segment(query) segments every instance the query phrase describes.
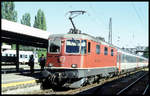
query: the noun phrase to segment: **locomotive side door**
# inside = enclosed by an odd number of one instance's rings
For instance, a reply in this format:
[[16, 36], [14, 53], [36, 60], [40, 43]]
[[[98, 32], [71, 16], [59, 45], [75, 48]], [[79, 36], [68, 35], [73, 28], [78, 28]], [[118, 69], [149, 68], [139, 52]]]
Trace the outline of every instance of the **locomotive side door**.
[[93, 57], [92, 43], [91, 40], [87, 40], [87, 52], [84, 56], [84, 60], [85, 64], [84, 62], [86, 68], [91, 68], [92, 66], [93, 63], [94, 65], [93, 60], [94, 55]]
[[121, 70], [121, 53], [119, 52], [117, 52], [117, 68], [119, 69], [119, 73]]
[[81, 64], [80, 68], [85, 68], [86, 66], [86, 62], [87, 64], [86, 60], [87, 62], [87, 40], [81, 40]]

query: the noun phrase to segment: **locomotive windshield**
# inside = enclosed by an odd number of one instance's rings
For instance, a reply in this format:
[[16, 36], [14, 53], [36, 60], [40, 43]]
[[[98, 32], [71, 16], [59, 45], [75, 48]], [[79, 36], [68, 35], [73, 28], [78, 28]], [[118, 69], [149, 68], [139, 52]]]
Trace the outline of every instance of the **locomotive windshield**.
[[61, 41], [60, 39], [52, 39], [54, 40], [49, 40], [49, 52], [52, 53], [60, 53]]
[[67, 40], [66, 43], [66, 52], [69, 53], [79, 53], [80, 44], [80, 40]]

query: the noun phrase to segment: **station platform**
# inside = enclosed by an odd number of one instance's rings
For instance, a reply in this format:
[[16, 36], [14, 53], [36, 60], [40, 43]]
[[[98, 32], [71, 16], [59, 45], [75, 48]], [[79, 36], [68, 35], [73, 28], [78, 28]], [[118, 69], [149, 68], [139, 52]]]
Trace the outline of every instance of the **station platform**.
[[[27, 64], [27, 67], [26, 65], [22, 65], [20, 69], [19, 67], [19, 72], [17, 72], [14, 70], [13, 69], [15, 68], [8, 66], [4, 68], [3, 66], [0, 67], [3, 67], [1, 71], [1, 85], [2, 90], [1, 90], [2, 92], [10, 90], [15, 90], [13, 89], [28, 87], [33, 86], [38, 84], [37, 81], [40, 78], [41, 74], [40, 66], [39, 65], [35, 65], [34, 72], [32, 75], [30, 72], [30, 68]], [[5, 70], [5, 72], [2, 72], [3, 71]]]
[[[1, 66], [1, 74], [14, 73], [18, 72], [16, 70], [16, 66], [12, 65], [14, 66], [10, 65], [12, 66]], [[25, 65], [22, 64], [22, 66], [20, 63], [19, 68], [19, 72], [21, 72], [22, 70], [22, 72], [30, 70], [30, 68], [27, 64]], [[35, 64], [34, 67], [35, 70], [39, 70], [40, 68], [39, 64]]]

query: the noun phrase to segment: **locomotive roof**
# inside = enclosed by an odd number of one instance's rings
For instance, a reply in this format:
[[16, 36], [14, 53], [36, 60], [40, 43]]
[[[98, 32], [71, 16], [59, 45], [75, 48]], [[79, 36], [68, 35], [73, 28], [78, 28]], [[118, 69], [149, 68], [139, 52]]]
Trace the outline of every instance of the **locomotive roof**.
[[105, 45], [109, 46], [111, 45], [106, 42], [96, 38], [96, 37], [83, 33], [84, 34], [80, 33], [82, 34], [54, 34], [49, 36], [49, 38], [69, 38], [80, 39], [78, 38], [85, 39], [92, 40], [96, 42], [99, 42]]
[[[93, 36], [89, 35], [85, 33], [80, 33], [82, 34], [53, 34], [48, 37], [51, 38], [69, 38], [80, 39], [78, 38], [85, 39], [92, 40], [96, 42], [100, 42], [102, 44], [115, 48], [120, 52], [122, 52], [122, 53], [134, 56], [143, 58], [145, 57], [140, 56], [136, 54], [131, 53], [120, 48], [114, 45], [112, 45], [105, 41], [103, 41]], [[147, 58], [145, 58], [145, 59], [146, 59]]]

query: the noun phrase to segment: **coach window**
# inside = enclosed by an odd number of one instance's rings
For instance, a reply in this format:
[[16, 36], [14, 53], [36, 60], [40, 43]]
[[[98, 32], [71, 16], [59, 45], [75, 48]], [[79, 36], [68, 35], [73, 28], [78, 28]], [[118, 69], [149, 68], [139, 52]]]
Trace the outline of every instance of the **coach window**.
[[12, 56], [12, 54], [9, 55]]
[[90, 50], [91, 44], [92, 43], [88, 42], [88, 53], [90, 53]]
[[22, 58], [22, 55], [20, 55], [20, 58]]
[[131, 56], [130, 61], [132, 64], [133, 60], [133, 56]]
[[100, 45], [96, 45], [96, 53], [99, 54], [100, 54]]
[[106, 46], [104, 49], [104, 55], [108, 55], [108, 48]]
[[86, 54], [87, 48], [87, 44], [86, 40], [81, 40], [81, 54]]
[[127, 55], [126, 57], [127, 61], [128, 64], [130, 61], [129, 62], [130, 56]]
[[113, 54], [113, 49], [111, 49], [111, 56], [113, 56], [114, 52]]

